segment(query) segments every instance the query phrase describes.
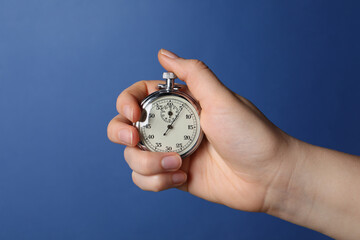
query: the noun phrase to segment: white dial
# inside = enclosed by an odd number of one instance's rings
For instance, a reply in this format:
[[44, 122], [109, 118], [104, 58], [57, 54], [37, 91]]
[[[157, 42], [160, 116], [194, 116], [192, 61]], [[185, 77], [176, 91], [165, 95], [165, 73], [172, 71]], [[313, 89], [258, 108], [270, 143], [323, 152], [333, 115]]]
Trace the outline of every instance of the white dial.
[[143, 145], [145, 145], [148, 150], [158, 152], [176, 152], [182, 155], [186, 155], [190, 150], [194, 148], [198, 141], [201, 133], [200, 121], [198, 113], [194, 106], [184, 98], [176, 95], [167, 95], [159, 97], [150, 103], [144, 106], [144, 112], [147, 116], [143, 116], [143, 121], [139, 122], [138, 126], [140, 135], [140, 139]]

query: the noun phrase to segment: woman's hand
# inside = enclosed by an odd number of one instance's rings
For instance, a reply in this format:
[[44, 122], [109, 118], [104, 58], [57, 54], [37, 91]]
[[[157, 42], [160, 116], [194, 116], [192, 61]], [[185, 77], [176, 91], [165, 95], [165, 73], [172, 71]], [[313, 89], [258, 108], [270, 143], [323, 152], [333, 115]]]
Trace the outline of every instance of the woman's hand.
[[158, 56], [160, 62], [166, 70], [174, 72], [179, 78], [187, 83], [188, 91], [198, 100], [202, 108], [201, 117], [201, 125], [205, 135], [203, 142], [195, 153], [182, 161], [177, 153], [158, 153], [141, 151], [136, 146], [140, 138], [137, 131], [131, 124], [139, 120], [141, 111], [139, 104], [147, 95], [157, 90], [158, 81], [144, 81], [136, 83], [121, 93], [117, 102], [118, 115], [110, 123], [108, 129], [108, 136], [114, 142], [126, 145], [125, 158], [129, 165], [133, 170], [133, 182], [144, 190], [159, 191], [173, 187], [177, 187], [199, 197], [234, 208], [247, 211], [265, 211], [269, 207], [266, 198], [270, 188], [279, 174], [284, 176], [284, 182], [291, 174], [291, 168], [294, 161], [288, 158], [287, 152], [292, 139], [269, 121], [256, 107], [247, 100], [235, 94], [223, 85], [205, 64], [200, 61], [183, 59], [165, 50], [161, 50]]
[[158, 57], [161, 64], [166, 70], [173, 72], [188, 85], [182, 88], [199, 101], [202, 109], [200, 119], [205, 136], [200, 146], [194, 154], [182, 160], [177, 153], [160, 153], [143, 151], [136, 147], [140, 137], [132, 123], [140, 119], [141, 110], [139, 104], [147, 95], [155, 91], [159, 81], [143, 81], [136, 83], [121, 93], [117, 102], [118, 115], [108, 125], [108, 136], [111, 141], [128, 146], [125, 150], [125, 158], [133, 172], [132, 176], [135, 184], [144, 190], [159, 191], [175, 187], [207, 200], [245, 211], [261, 211], [316, 230], [333, 237], [345, 239], [360, 239], [360, 187], [360, 161], [359, 157], [311, 145], [298, 140], [284, 133], [267, 119], [252, 103], [232, 92], [221, 83], [205, 64], [200, 61], [183, 59], [166, 50], [160, 50]]

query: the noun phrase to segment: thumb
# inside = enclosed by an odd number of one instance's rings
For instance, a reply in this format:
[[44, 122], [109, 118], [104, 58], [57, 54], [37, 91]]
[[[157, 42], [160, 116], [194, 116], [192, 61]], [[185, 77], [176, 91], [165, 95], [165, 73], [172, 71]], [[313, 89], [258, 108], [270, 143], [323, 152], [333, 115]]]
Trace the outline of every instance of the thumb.
[[230, 98], [234, 97], [231, 93], [229, 89], [224, 86], [210, 69], [201, 61], [193, 59], [184, 59], [179, 57], [175, 54], [165, 49], [161, 49], [158, 54], [158, 58], [161, 65], [168, 71], [174, 72], [178, 78], [186, 83], [190, 91], [199, 102], [202, 108], [206, 108], [206, 106], [214, 104], [214, 99], [221, 101], [225, 101], [224, 97], [225, 98]]

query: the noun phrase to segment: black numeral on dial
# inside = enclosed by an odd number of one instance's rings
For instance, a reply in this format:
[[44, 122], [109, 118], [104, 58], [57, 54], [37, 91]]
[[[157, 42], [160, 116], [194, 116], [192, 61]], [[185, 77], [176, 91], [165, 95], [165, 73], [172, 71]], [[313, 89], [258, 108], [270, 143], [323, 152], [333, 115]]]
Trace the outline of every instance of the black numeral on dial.
[[190, 135], [184, 135], [184, 140], [191, 140], [191, 139]]

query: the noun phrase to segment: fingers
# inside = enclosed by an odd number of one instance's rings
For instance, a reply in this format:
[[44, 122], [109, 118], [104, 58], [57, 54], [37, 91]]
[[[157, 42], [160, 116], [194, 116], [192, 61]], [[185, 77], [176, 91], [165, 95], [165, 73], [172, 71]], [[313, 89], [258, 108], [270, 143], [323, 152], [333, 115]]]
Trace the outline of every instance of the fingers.
[[108, 126], [107, 131], [108, 137], [112, 142], [121, 144], [129, 146], [136, 146], [136, 145], [139, 141], [139, 135], [137, 129], [133, 126], [129, 124], [131, 124], [129, 120], [124, 117], [120, 115], [118, 115], [111, 120]]
[[[151, 93], [158, 90], [157, 87], [159, 83], [164, 81], [149, 80], [151, 81], [141, 81], [134, 84], [128, 88], [123, 91], [118, 97], [116, 105], [117, 109], [120, 114], [110, 121], [107, 130], [108, 137], [112, 142], [121, 144], [129, 146], [135, 146], [139, 141], [139, 136], [138, 132], [135, 127], [132, 126], [132, 123], [138, 121], [140, 118], [141, 113], [140, 104], [145, 97]], [[189, 92], [186, 86], [182, 85], [181, 90], [189, 93]]]
[[116, 104], [117, 110], [121, 115], [126, 117], [129, 121], [134, 122], [138, 121], [140, 119], [141, 111], [139, 104], [145, 97], [156, 90], [157, 85], [161, 81], [141, 81], [134, 84], [128, 88], [123, 91], [119, 96]]
[[143, 151], [135, 147], [126, 147], [124, 155], [125, 159], [130, 167], [133, 171], [132, 175], [134, 183], [143, 190], [152, 191], [158, 192], [169, 188], [178, 187], [185, 183], [187, 178], [186, 173], [181, 170], [182, 161], [179, 155], [175, 153], [167, 153], [153, 152]]
[[173, 172], [178, 170], [182, 166], [182, 161], [179, 155], [175, 153], [165, 153], [155, 152], [143, 151], [136, 147], [127, 147], [124, 153], [125, 159], [132, 170], [140, 174], [145, 175], [152, 175], [169, 172]]
[[[157, 87], [159, 83], [163, 83], [165, 81], [153, 80], [147, 81], [141, 81], [134, 84], [128, 88], [123, 91], [119, 96], [117, 100], [116, 106], [117, 110], [121, 115], [126, 117], [130, 122], [135, 122], [139, 120], [141, 115], [140, 103], [150, 94], [158, 90]], [[180, 90], [189, 93], [189, 92], [186, 86], [182, 85]]]
[[171, 188], [178, 187], [182, 185], [186, 182], [187, 175], [182, 171], [178, 170], [180, 171], [178, 171], [174, 173], [166, 173], [149, 176], [145, 176], [138, 173], [134, 171], [132, 174], [132, 178], [134, 183], [140, 188], [143, 190], [157, 192]]
[[158, 81], [141, 81], [134, 84], [128, 88], [123, 91], [119, 96], [117, 100], [116, 105], [117, 109], [120, 114], [110, 121], [107, 130], [108, 137], [112, 142], [121, 144], [129, 146], [135, 146], [139, 141], [139, 135], [137, 130], [133, 125], [132, 127], [132, 122], [135, 122], [139, 120], [141, 114], [141, 110], [139, 104], [149, 93], [155, 91]]
[[117, 105], [116, 103], [117, 110], [121, 115], [126, 117], [129, 121], [133, 122], [137, 121], [140, 117], [141, 111], [140, 112], [139, 102], [143, 99], [148, 95], [148, 85], [143, 81], [134, 84], [128, 88], [123, 91], [119, 96], [117, 100]]
[[173, 53], [167, 50], [161, 49], [158, 54], [159, 61], [166, 70], [174, 72], [181, 80], [186, 82], [190, 90], [200, 103], [203, 108], [214, 103], [213, 99], [227, 100], [223, 98], [234, 98], [233, 94], [223, 85], [209, 68], [202, 62], [198, 60], [190, 59], [184, 59], [179, 57]]

